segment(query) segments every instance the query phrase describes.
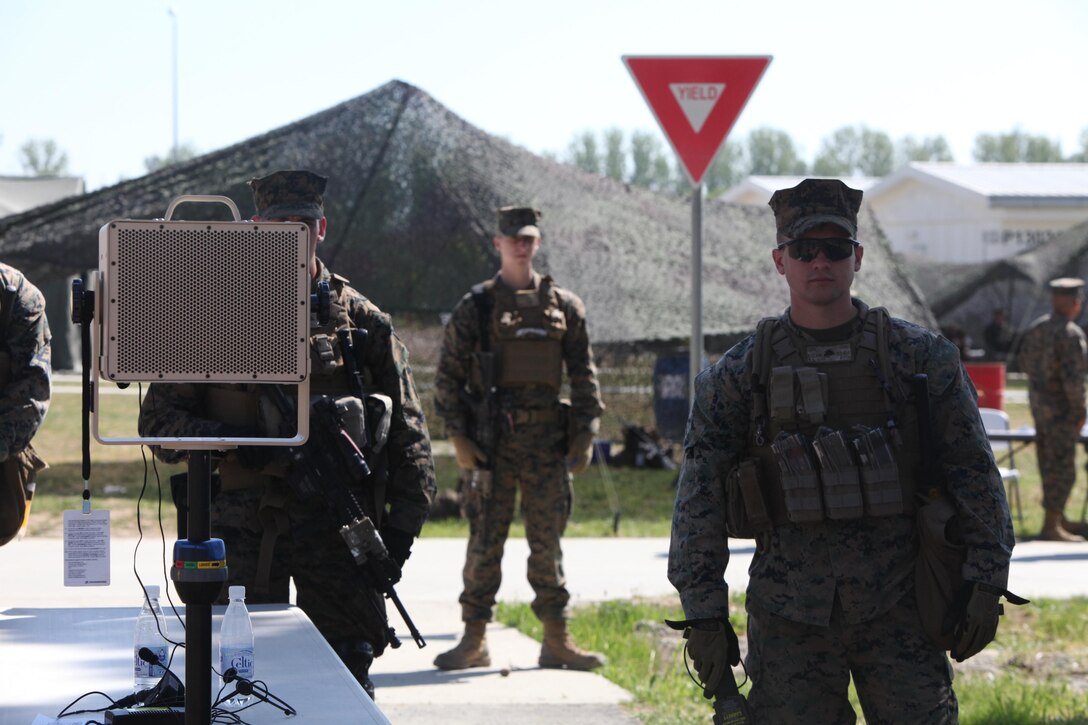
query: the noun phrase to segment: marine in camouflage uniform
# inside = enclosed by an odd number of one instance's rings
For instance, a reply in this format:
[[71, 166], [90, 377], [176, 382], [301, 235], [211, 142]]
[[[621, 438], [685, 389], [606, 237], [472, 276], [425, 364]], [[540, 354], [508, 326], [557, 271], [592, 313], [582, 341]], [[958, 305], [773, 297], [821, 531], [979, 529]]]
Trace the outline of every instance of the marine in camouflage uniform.
[[[958, 719], [949, 658], [925, 637], [913, 591], [915, 561], [918, 553], [912, 488], [920, 455], [936, 455], [960, 519], [967, 552], [963, 578], [1005, 590], [1013, 539], [1008, 505], [977, 408], [975, 391], [963, 371], [956, 346], [928, 330], [851, 299], [849, 289], [865, 250], [853, 240], [861, 194], [836, 180], [806, 180], [795, 188], [776, 192], [771, 201], [779, 231], [774, 263], [790, 287], [791, 305], [698, 376], [675, 505], [668, 571], [688, 618], [715, 620], [716, 630], [690, 629], [687, 649], [710, 694], [716, 691], [711, 682], [740, 660], [728, 618], [728, 587], [724, 580], [730, 534], [757, 538], [747, 594], [749, 705], [756, 723], [855, 723], [847, 692], [851, 675], [868, 722], [950, 723]], [[815, 456], [811, 438], [835, 442], [835, 430], [873, 434], [897, 453], [890, 473], [851, 462], [849, 448], [827, 447]], [[909, 379], [915, 373], [927, 374], [936, 451], [920, 451]], [[976, 602], [973, 583], [966, 611], [997, 619], [997, 599]], [[852, 492], [834, 485], [851, 465], [859, 466], [866, 485], [864, 499], [856, 477]], [[758, 498], [764, 505], [765, 521], [756, 522], [757, 506], [744, 503]], [[896, 419], [901, 443], [885, 425]], [[841, 468], [831, 452], [847, 453]], [[772, 444], [793, 454], [779, 459]], [[789, 442], [809, 441], [793, 450]]]
[[[285, 482], [288, 473], [282, 449], [250, 446], [226, 452], [216, 466], [223, 487], [211, 504], [211, 532], [225, 541], [230, 584], [246, 585], [248, 603], [289, 602], [289, 580], [295, 580], [297, 602], [371, 696], [370, 664], [388, 645], [383, 594], [362, 582], [359, 569], [321, 500], [300, 501]], [[348, 484], [368, 516], [379, 528], [389, 552], [402, 567], [426, 517], [436, 489], [428, 432], [408, 362], [408, 352], [394, 332], [391, 319], [339, 276], [331, 273], [316, 256], [316, 245], [325, 235], [327, 223], [322, 209], [326, 179], [307, 171], [281, 171], [251, 182], [258, 219], [305, 222], [310, 226], [312, 291], [322, 282], [330, 284], [332, 313], [328, 323], [311, 328], [311, 395], [350, 395], [337, 329], [356, 328], [368, 332], [358, 363], [366, 392], [386, 394], [393, 401], [388, 443], [388, 476], [383, 490], [365, 490], [358, 481]], [[140, 435], [186, 437], [276, 435], [261, 414], [259, 385], [152, 384], [142, 406]], [[155, 454], [170, 463], [186, 457], [184, 451], [157, 449]], [[228, 586], [224, 586], [219, 602], [225, 604]]]
[[45, 311], [45, 301], [41, 292], [13, 267], [0, 263], [0, 336], [0, 460], [0, 545], [8, 542], [18, 533], [27, 507], [26, 488], [36, 472], [45, 466], [31, 446], [31, 440], [44, 420], [49, 405], [51, 392], [50, 333]]
[[[520, 491], [526, 534], [530, 547], [527, 577], [536, 594], [531, 607], [544, 624], [545, 634], [540, 659], [541, 666], [589, 670], [602, 664], [602, 656], [578, 649], [566, 629], [569, 593], [565, 585], [560, 541], [571, 511], [572, 476], [588, 465], [603, 408], [587, 331], [585, 306], [578, 296], [532, 270], [532, 260], [540, 246], [539, 211], [526, 207], [505, 207], [497, 211], [499, 232], [493, 239], [503, 261], [498, 276], [473, 288], [456, 306], [447, 325], [435, 381], [437, 412], [441, 415], [463, 472], [463, 508], [471, 526], [460, 601], [466, 634], [456, 648], [437, 657], [434, 664], [443, 670], [490, 665], [485, 635], [500, 584], [503, 549], [514, 512], [516, 494]], [[495, 451], [483, 451], [477, 444], [470, 399], [481, 398], [481, 371], [476, 367], [475, 354], [486, 346], [498, 354], [498, 427]], [[561, 405], [559, 396], [563, 366], [570, 382], [570, 407]], [[472, 470], [494, 466], [489, 484], [473, 483]]]
[[1036, 449], [1043, 490], [1045, 517], [1040, 539], [1054, 541], [1080, 541], [1088, 532], [1086, 523], [1065, 520], [1064, 511], [1076, 478], [1075, 449], [1079, 432], [1086, 420], [1085, 376], [1088, 371], [1088, 345], [1083, 331], [1075, 322], [1082, 308], [1084, 281], [1076, 278], [1060, 278], [1050, 282], [1054, 311], [1032, 322], [1024, 334], [1018, 355], [1019, 365], [1028, 377], [1029, 401], [1036, 428]]

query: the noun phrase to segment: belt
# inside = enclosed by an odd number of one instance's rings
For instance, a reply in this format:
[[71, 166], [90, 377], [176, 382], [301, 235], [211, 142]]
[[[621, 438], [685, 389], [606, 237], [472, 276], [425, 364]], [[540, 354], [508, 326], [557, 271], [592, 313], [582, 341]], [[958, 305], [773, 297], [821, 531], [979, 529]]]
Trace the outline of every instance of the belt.
[[559, 422], [559, 411], [556, 409], [520, 409], [505, 412], [508, 418], [514, 425], [523, 425], [539, 423], [555, 423]]

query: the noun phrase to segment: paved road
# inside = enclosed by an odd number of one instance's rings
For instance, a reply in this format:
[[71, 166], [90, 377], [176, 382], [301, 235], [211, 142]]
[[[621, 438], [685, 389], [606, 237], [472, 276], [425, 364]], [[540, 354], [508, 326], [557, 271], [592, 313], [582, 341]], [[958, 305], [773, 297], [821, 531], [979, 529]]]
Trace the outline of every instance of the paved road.
[[[539, 644], [510, 628], [494, 623], [488, 629], [493, 666], [461, 672], [440, 672], [431, 665], [434, 656], [457, 642], [461, 629], [458, 604], [465, 543], [460, 539], [423, 539], [417, 543], [399, 593], [429, 644], [422, 650], [415, 647], [395, 613], [391, 617], [405, 644], [378, 660], [373, 669], [379, 707], [398, 725], [515, 721], [523, 725], [563, 722], [567, 725], [630, 724], [637, 722], [622, 706], [632, 699], [630, 694], [596, 674], [539, 669], [536, 664]], [[60, 539], [32, 538], [0, 548], [0, 580], [6, 582], [1, 607], [134, 606], [139, 594], [133, 570], [135, 539], [115, 539], [111, 545], [111, 586], [90, 588], [64, 588], [62, 583]], [[666, 579], [667, 539], [574, 538], [565, 540], [566, 568], [574, 604], [633, 597], [664, 597], [676, 594]], [[1088, 596], [1088, 545], [1027, 542], [1016, 546], [1009, 589], [1029, 598]], [[529, 602], [533, 594], [524, 577], [528, 548], [523, 540], [511, 540], [506, 547], [500, 601]], [[161, 542], [146, 538], [135, 559], [144, 582], [164, 582]], [[736, 591], [745, 587], [752, 550], [750, 542], [735, 541], [727, 580]]]

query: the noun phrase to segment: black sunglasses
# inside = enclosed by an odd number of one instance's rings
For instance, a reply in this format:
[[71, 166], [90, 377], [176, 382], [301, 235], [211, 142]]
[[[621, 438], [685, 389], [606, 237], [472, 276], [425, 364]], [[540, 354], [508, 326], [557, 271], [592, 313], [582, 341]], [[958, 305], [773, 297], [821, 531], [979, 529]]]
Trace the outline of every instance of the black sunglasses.
[[851, 256], [859, 243], [853, 239], [845, 238], [827, 238], [815, 239], [801, 238], [780, 244], [778, 248], [786, 250], [792, 258], [807, 263], [813, 261], [821, 250], [829, 261], [841, 261]]

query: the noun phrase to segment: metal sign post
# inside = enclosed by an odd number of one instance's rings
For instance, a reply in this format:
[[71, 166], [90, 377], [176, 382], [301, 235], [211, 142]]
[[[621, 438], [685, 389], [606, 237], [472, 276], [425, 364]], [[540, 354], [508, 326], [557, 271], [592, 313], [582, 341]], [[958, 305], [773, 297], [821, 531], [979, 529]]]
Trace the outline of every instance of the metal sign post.
[[692, 198], [692, 309], [691, 336], [689, 361], [688, 399], [690, 407], [695, 398], [694, 393], [695, 379], [702, 367], [703, 354], [702, 309], [702, 253], [703, 219], [702, 209], [705, 186], [700, 182], [693, 187]]
[[692, 319], [689, 358], [688, 403], [694, 401], [694, 379], [702, 367], [703, 351], [702, 315], [702, 203], [705, 190], [702, 179], [770, 61], [771, 56], [623, 56], [623, 61], [677, 155], [693, 186], [692, 210]]

